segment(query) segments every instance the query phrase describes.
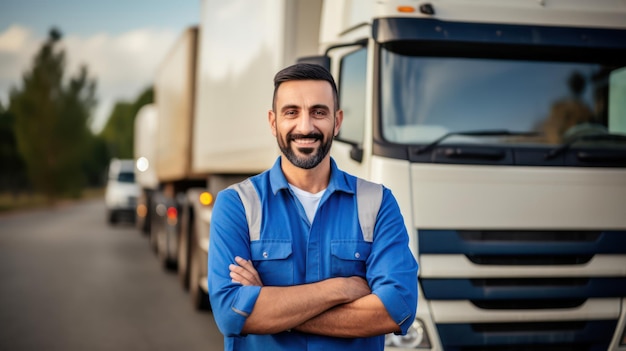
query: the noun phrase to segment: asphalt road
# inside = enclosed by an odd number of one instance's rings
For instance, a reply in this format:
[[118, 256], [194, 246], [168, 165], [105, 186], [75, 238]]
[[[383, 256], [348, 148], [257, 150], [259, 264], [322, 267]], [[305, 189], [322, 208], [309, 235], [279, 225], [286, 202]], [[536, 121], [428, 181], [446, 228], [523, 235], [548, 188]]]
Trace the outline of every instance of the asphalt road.
[[188, 294], [180, 287], [175, 273], [163, 271], [145, 238], [130, 223], [110, 227], [105, 221], [104, 201], [98, 199], [58, 207], [54, 209], [0, 215], [0, 350], [61, 350], [66, 351], [81, 350], [154, 350], [212, 351], [223, 350], [223, 341], [210, 312], [198, 312], [192, 308]]

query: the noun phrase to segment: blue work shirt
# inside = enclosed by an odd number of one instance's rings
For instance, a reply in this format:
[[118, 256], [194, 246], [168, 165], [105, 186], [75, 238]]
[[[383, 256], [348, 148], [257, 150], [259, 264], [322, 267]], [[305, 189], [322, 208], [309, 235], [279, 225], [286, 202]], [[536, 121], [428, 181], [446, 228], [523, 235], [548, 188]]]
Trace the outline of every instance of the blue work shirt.
[[287, 331], [269, 335], [242, 335], [241, 331], [247, 317], [252, 311], [261, 289], [257, 286], [243, 286], [231, 281], [228, 265], [234, 263], [234, 256], [251, 259], [265, 286], [290, 286], [316, 282], [335, 277], [359, 276], [366, 279], [371, 290], [381, 300], [391, 317], [400, 327], [404, 335], [413, 322], [417, 304], [417, 264], [408, 246], [408, 235], [397, 203], [390, 190], [383, 187], [383, 197], [376, 221], [372, 243], [365, 241], [359, 224], [356, 195], [356, 177], [339, 170], [332, 158], [330, 181], [311, 224], [308, 220], [304, 209], [291, 190], [281, 169], [279, 158], [271, 169], [251, 178], [261, 202], [262, 212], [260, 239], [251, 242], [244, 208], [237, 192], [232, 189], [223, 190], [217, 196], [212, 213], [208, 262], [208, 277], [209, 293], [214, 316], [220, 331], [225, 335], [225, 350], [356, 350], [382, 350], [384, 346], [384, 335], [366, 338], [340, 338]]

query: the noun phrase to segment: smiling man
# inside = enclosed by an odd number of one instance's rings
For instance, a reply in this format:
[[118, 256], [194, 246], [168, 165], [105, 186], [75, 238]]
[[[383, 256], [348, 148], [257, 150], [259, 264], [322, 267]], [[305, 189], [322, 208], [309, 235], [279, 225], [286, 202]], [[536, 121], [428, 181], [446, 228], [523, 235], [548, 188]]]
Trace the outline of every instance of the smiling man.
[[339, 109], [336, 85], [331, 75], [321, 65], [297, 64], [276, 73], [272, 109], [268, 114], [269, 124], [283, 154], [271, 169], [219, 193], [212, 214], [209, 255], [209, 292], [216, 322], [224, 335], [226, 350], [383, 350], [385, 333], [405, 333], [413, 321], [417, 302], [417, 265], [408, 247], [408, 236], [396, 201], [389, 189], [357, 178], [340, 170], [329, 154], [333, 138], [340, 130], [344, 113]]

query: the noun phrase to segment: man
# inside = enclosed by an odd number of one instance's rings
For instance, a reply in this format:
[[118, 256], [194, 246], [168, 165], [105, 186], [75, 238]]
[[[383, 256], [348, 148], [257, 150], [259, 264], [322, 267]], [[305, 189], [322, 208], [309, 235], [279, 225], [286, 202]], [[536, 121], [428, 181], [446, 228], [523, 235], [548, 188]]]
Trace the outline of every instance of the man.
[[[367, 241], [361, 229], [357, 205], [357, 178], [339, 170], [329, 154], [330, 147], [341, 126], [343, 113], [339, 108], [335, 83], [331, 75], [320, 65], [296, 64], [276, 73], [273, 104], [268, 116], [270, 126], [282, 153], [272, 168], [218, 194], [212, 214], [209, 256], [209, 292], [215, 319], [221, 332], [225, 335], [225, 350], [383, 350], [385, 333], [405, 333], [413, 322], [417, 301], [417, 265], [408, 247], [408, 237], [396, 200], [388, 189], [383, 188], [381, 205], [376, 217], [372, 240]], [[258, 202], [254, 207], [239, 189], [248, 186]]]

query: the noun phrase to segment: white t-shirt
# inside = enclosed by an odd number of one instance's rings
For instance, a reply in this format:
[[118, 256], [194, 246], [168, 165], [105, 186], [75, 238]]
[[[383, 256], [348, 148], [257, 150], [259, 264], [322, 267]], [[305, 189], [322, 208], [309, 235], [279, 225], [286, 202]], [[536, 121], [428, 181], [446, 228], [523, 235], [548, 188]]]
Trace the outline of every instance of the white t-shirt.
[[303, 190], [289, 184], [289, 186], [292, 190], [302, 205], [309, 221], [309, 223], [312, 223], [320, 201], [326, 189], [314, 194]]

